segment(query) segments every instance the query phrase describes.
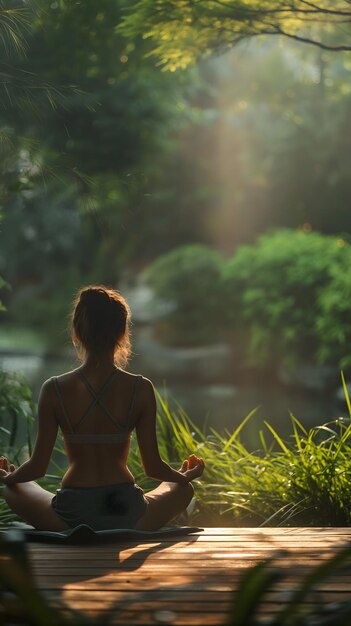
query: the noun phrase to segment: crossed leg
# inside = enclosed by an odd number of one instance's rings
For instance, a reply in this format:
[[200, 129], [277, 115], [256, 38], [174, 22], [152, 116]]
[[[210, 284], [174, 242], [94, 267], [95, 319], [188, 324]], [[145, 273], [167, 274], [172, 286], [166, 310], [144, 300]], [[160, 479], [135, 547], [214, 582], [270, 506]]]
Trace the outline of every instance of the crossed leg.
[[5, 486], [3, 492], [3, 496], [9, 507], [21, 518], [29, 524], [40, 530], [47, 530], [60, 532], [69, 528], [61, 518], [56, 514], [51, 505], [53, 494], [47, 491], [34, 482], [27, 482], [25, 483], [18, 483], [11, 486]]
[[[56, 514], [51, 505], [53, 494], [47, 491], [34, 482], [27, 482], [4, 487], [3, 496], [9, 507], [22, 519], [39, 530], [46, 530], [60, 532], [69, 528], [61, 518]], [[175, 483], [163, 482], [155, 489], [145, 494], [149, 504], [147, 511], [135, 527], [140, 530], [155, 530], [161, 527], [184, 511], [192, 499], [194, 492], [191, 483], [183, 485]]]
[[[3, 496], [9, 507], [23, 520], [37, 529], [60, 532], [69, 528], [61, 518], [56, 514], [51, 505], [53, 494], [47, 491], [34, 482], [27, 482], [4, 487]], [[145, 494], [149, 504], [146, 512], [135, 527], [140, 530], [155, 530], [161, 527], [185, 510], [193, 497], [194, 491], [191, 483], [183, 485], [175, 483], [162, 482], [157, 488]]]
[[136, 529], [141, 530], [156, 530], [163, 526], [185, 510], [189, 504], [194, 494], [194, 490], [191, 483], [186, 484], [182, 484], [170, 482], [162, 482], [157, 488], [144, 494], [148, 502], [148, 507], [146, 512], [136, 525]]

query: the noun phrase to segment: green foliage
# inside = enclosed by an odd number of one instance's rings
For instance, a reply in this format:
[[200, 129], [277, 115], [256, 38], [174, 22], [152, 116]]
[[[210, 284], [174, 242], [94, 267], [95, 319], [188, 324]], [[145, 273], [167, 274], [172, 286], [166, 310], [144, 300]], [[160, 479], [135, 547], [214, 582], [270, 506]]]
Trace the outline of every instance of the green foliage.
[[7, 595], [11, 597], [3, 602], [2, 609], [4, 620], [11, 622], [18, 619], [18, 612], [29, 623], [38, 626], [62, 626], [70, 624], [69, 620], [56, 609], [52, 608], [37, 589], [34, 580], [30, 567], [29, 557], [21, 535], [18, 531], [13, 531], [10, 535], [0, 539], [0, 588], [2, 592], [6, 589], [9, 593], [2, 593], [2, 600]]
[[[17, 375], [0, 370], [0, 445], [1, 455], [10, 456], [12, 462], [18, 464], [22, 461], [23, 449], [26, 448], [27, 452], [31, 453], [32, 446], [31, 433], [34, 421], [35, 407], [32, 397], [32, 392], [25, 380]], [[13, 513], [8, 510], [7, 506], [2, 498], [0, 498], [0, 511], [1, 523], [6, 524], [9, 520], [13, 519]], [[24, 440], [26, 444], [22, 445], [17, 444], [19, 439]]]
[[217, 335], [218, 302], [221, 295], [220, 290], [220, 283], [222, 259], [218, 253], [203, 245], [195, 244], [178, 248], [158, 258], [148, 269], [145, 274], [145, 278], [154, 290], [156, 294], [166, 301], [170, 307], [167, 317], [171, 324], [173, 323], [177, 331], [177, 340], [181, 343], [213, 342]]
[[180, 247], [157, 259], [143, 275], [158, 296], [169, 304], [169, 310], [165, 312], [165, 320], [169, 325], [165, 339], [169, 341], [173, 333], [179, 343], [189, 344], [217, 338], [225, 328], [235, 335], [244, 347], [244, 357], [250, 365], [259, 366], [283, 362], [292, 367], [300, 360], [315, 363], [327, 363], [344, 367], [350, 363], [348, 346], [351, 339], [351, 325], [349, 313], [351, 309], [351, 245], [341, 237], [324, 235], [320, 233], [289, 230], [280, 230], [260, 236], [256, 243], [239, 247], [227, 262], [209, 247], [198, 245]]
[[152, 53], [166, 69], [173, 71], [179, 68], [183, 68], [212, 53], [226, 51], [243, 40], [260, 35], [270, 36], [280, 35], [331, 50], [351, 50], [349, 33], [343, 29], [344, 20], [350, 17], [349, 1], [345, 0], [325, 0], [321, 6], [300, 0], [294, 2], [286, 1], [267, 0], [263, 3], [259, 0], [204, 0], [195, 3], [190, 0], [158, 0], [156, 10], [153, 0], [139, 0], [134, 2], [123, 22], [121, 31], [133, 41], [138, 35], [151, 40], [153, 44]]
[[[171, 77], [158, 72], [151, 61], [140, 61], [148, 45], [142, 41], [129, 45], [116, 29], [127, 2], [123, 1], [95, 0], [88, 3], [38, 3], [39, 10], [32, 15], [30, 29], [26, 34], [26, 54], [15, 59], [18, 72], [27, 77], [29, 94], [17, 80], [18, 93], [12, 87], [11, 102], [1, 113], [0, 131], [4, 140], [0, 157], [3, 168], [0, 190], [5, 207], [0, 258], [0, 269], [12, 283], [14, 298], [10, 294], [6, 301], [15, 322], [39, 324], [52, 337], [52, 327], [63, 318], [64, 300], [73, 283], [100, 281], [116, 284], [126, 267], [133, 273], [133, 265], [154, 256], [158, 249], [166, 249], [172, 240], [178, 243], [188, 237], [194, 218], [188, 215], [189, 198], [194, 194], [191, 180], [182, 199], [177, 201], [180, 217], [169, 210], [178, 194], [178, 176], [174, 172], [184, 164], [174, 164], [174, 152], [178, 141], [169, 135], [180, 130], [189, 122], [183, 112], [186, 89], [196, 90], [194, 73], [191, 83], [183, 77]], [[51, 98], [39, 85], [55, 85]], [[34, 309], [31, 320], [26, 316], [29, 302]], [[66, 270], [74, 266], [75, 280]], [[172, 179], [165, 182], [164, 166]], [[55, 299], [58, 307], [49, 307]], [[35, 83], [30, 91], [30, 78]]]
[[351, 335], [351, 319], [350, 315], [351, 307], [351, 279], [349, 267], [338, 267], [333, 264], [330, 268], [330, 288], [322, 291], [319, 298], [320, 314], [316, 321], [316, 325], [318, 336], [322, 338], [319, 348], [319, 356], [322, 361], [328, 361], [334, 359], [338, 354], [340, 357], [340, 365], [343, 369], [350, 366], [350, 353], [347, 347], [349, 343]]
[[[308, 626], [313, 623], [321, 626], [348, 625], [351, 615], [351, 604], [349, 600], [336, 604], [321, 604], [317, 597], [315, 592], [319, 585], [325, 582], [338, 571], [342, 574], [349, 565], [351, 550], [350, 545], [346, 545], [334, 555], [321, 564], [314, 567], [308, 574], [302, 575], [301, 580], [291, 591], [291, 596], [287, 604], [282, 606], [274, 616], [265, 616], [264, 623], [268, 626]], [[233, 603], [227, 626], [258, 626], [262, 623], [262, 619], [258, 614], [263, 603], [268, 600], [267, 595], [273, 592], [277, 582], [281, 583], [286, 574], [279, 565], [278, 560], [273, 557], [251, 568], [242, 576], [237, 594]]]
[[[3, 294], [12, 322], [46, 327], [47, 337], [64, 316], [66, 294], [79, 283], [101, 281], [117, 285], [122, 277], [133, 280], [140, 268], [166, 251], [191, 242], [207, 242], [226, 253], [270, 227], [296, 227], [307, 222], [316, 230], [336, 233], [349, 230], [346, 210], [351, 194], [349, 171], [350, 149], [349, 116], [350, 112], [349, 57], [291, 45], [275, 46], [272, 40], [246, 47], [245, 54], [231, 54], [200, 65], [195, 73], [161, 73], [149, 55], [153, 38], [127, 41], [118, 28], [131, 3], [94, 0], [88, 3], [17, 3], [31, 12], [30, 26], [18, 25], [25, 40], [26, 54], [13, 51], [11, 63], [18, 71], [10, 89], [11, 101], [4, 96], [0, 124], [0, 193], [4, 208], [0, 262], [0, 272], [13, 285], [13, 294]], [[207, 3], [193, 3], [190, 11], [204, 11]], [[72, 278], [66, 267], [74, 267], [76, 278]], [[29, 81], [25, 86], [20, 80], [23, 72]], [[62, 337], [64, 321], [57, 333]], [[47, 95], [44, 85], [53, 86]], [[184, 18], [179, 4], [179, 20]]]
[[[30, 21], [32, 16], [30, 6], [25, 6], [25, 2], [7, 2], [2, 0], [0, 8], [0, 35], [1, 45], [7, 58], [10, 59], [15, 55], [24, 55], [27, 47], [26, 34], [30, 26]], [[6, 85], [6, 81], [2, 80], [0, 86]], [[3, 76], [3, 79], [7, 77]]]
[[[0, 7], [0, 51], [2, 60], [0, 64], [0, 87], [1, 101], [0, 136], [1, 143], [0, 154], [1, 169], [0, 188], [0, 199], [4, 202], [9, 191], [27, 190], [29, 181], [36, 178], [34, 172], [43, 176], [47, 175], [49, 170], [41, 161], [38, 155], [40, 151], [37, 139], [24, 121], [32, 118], [33, 128], [50, 111], [69, 108], [71, 101], [84, 96], [83, 92], [73, 85], [58, 85], [33, 71], [33, 67], [28, 64], [27, 57], [30, 47], [31, 37], [41, 16], [46, 10], [46, 3], [36, 0], [11, 2], [3, 0]], [[25, 130], [27, 136], [18, 134], [19, 129]], [[17, 123], [15, 133], [14, 119]]]
[[[0, 370], [0, 414], [1, 418], [0, 425], [2, 454], [6, 455], [9, 450], [13, 455], [13, 449], [17, 442], [17, 433], [20, 425], [25, 425], [28, 437], [27, 442], [29, 450], [31, 450], [30, 436], [29, 431], [33, 424], [35, 410], [35, 406], [32, 397], [32, 393], [30, 388], [24, 379], [18, 375]], [[16, 453], [15, 460], [18, 461], [18, 453]]]
[[45, 143], [46, 149], [62, 162], [62, 157], [79, 171], [94, 175], [101, 172], [118, 173], [138, 166], [147, 148], [152, 149], [156, 125], [163, 118], [164, 102], [162, 98], [163, 86], [148, 64], [138, 67], [138, 53], [135, 45], [128, 46], [115, 29], [121, 17], [125, 2], [121, 0], [112, 3], [107, 0], [95, 1], [87, 3], [73, 3], [69, 2], [53, 3], [47, 11], [42, 12], [35, 23], [30, 43], [30, 65], [42, 78], [60, 85], [77, 85], [83, 91], [80, 98], [72, 97], [69, 106], [57, 106], [57, 112], [48, 112], [44, 119], [36, 119], [32, 127]]
[[[278, 359], [292, 362], [296, 358], [334, 362], [347, 357], [351, 328], [346, 312], [350, 300], [342, 301], [347, 292], [347, 276], [350, 284], [351, 248], [343, 239], [314, 233], [297, 232], [285, 230], [261, 236], [255, 244], [239, 248], [224, 270], [224, 290], [229, 313], [229, 322], [238, 328], [247, 330], [250, 359], [255, 363], [274, 361]], [[340, 288], [341, 275], [344, 280], [342, 292]]]
[[[18, 292], [11, 301], [8, 313], [19, 329], [26, 321], [26, 329], [30, 328], [35, 342], [33, 347], [33, 340], [29, 342], [29, 351], [65, 351], [66, 347], [71, 347], [70, 334], [70, 317], [72, 296], [82, 284], [82, 275], [73, 267], [68, 270], [65, 281], [58, 280], [55, 284], [55, 290], [51, 292], [52, 286], [48, 281], [41, 285], [29, 285]], [[11, 350], [15, 350], [15, 345], [12, 341]], [[13, 331], [16, 326], [10, 327]], [[31, 306], [27, 307], [30, 300]], [[22, 348], [17, 345], [17, 350]]]
[[[266, 434], [260, 433], [262, 449], [252, 452], [241, 442], [241, 434], [249, 420], [254, 419], [255, 410], [251, 412], [233, 432], [227, 431], [220, 433], [211, 427], [208, 432], [193, 424], [180, 406], [177, 412], [172, 412], [167, 401], [159, 398], [158, 422], [161, 456], [176, 467], [191, 451], [205, 459], [206, 469], [203, 478], [196, 481], [196, 496], [198, 500], [198, 511], [193, 522], [208, 525], [251, 526], [347, 526], [351, 524], [351, 488], [350, 484], [351, 462], [351, 425], [349, 417], [307, 430], [292, 416], [292, 434], [289, 442], [284, 442], [276, 431], [266, 422]], [[138, 477], [142, 472], [141, 466], [132, 467]]]
[[[10, 287], [8, 283], [0, 276], [0, 291], [3, 289], [9, 289]], [[0, 299], [0, 312], [2, 312], [6, 310]]]

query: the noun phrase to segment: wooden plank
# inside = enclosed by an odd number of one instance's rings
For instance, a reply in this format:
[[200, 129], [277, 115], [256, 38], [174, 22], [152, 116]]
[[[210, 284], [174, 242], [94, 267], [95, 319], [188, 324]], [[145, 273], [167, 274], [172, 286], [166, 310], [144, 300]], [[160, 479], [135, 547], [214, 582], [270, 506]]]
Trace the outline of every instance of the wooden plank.
[[[185, 542], [181, 542], [170, 544], [138, 544], [138, 550], [144, 552], [148, 550], [152, 551], [163, 550], [187, 550], [191, 549], [198, 550], [200, 545], [202, 550], [211, 549], [250, 548], [256, 545], [258, 549], [269, 546], [281, 546], [285, 548], [291, 547], [292, 548], [296, 547], [299, 549], [303, 548], [310, 549], [310, 548], [319, 549], [340, 545], [347, 543], [351, 540], [351, 536], [347, 539], [312, 541], [312, 539], [287, 541], [277, 539], [270, 541], [259, 540], [253, 541], [229, 541]], [[88, 546], [89, 554], [110, 554], [117, 553], [132, 549], [134, 550], [136, 546], [133, 544], [111, 544], [110, 549], [101, 547], [100, 551], [96, 546], [92, 547]], [[73, 554], [81, 552], [80, 548], [73, 546], [61, 546], [59, 552], [63, 554], [66, 552]], [[54, 554], [58, 552], [58, 547], [44, 550], [34, 548], [33, 552], [36, 554]]]
[[56, 552], [38, 553], [29, 552], [34, 560], [46, 559], [49, 560], [58, 558], [64, 559], [66, 554], [68, 559], [80, 558], [84, 560], [97, 558], [111, 560], [124, 560], [133, 555], [137, 558], [143, 559], [151, 557], [164, 558], [173, 558], [172, 554], [185, 558], [191, 554], [202, 554], [210, 557], [217, 558], [216, 555], [257, 553], [262, 555], [279, 551], [289, 552], [289, 554], [307, 553], [316, 555], [335, 552], [336, 549], [350, 542], [339, 542], [331, 545], [327, 544], [322, 545], [308, 544], [291, 545], [281, 542], [273, 544], [255, 544], [249, 545], [245, 544], [239, 545], [230, 544], [224, 545], [213, 544], [199, 547], [198, 545], [183, 545], [164, 547], [160, 549], [150, 547], [141, 549], [130, 547], [124, 550], [112, 550], [109, 552], [102, 551], [100, 552], [92, 550], [88, 547], [84, 552], [76, 550], [58, 553]]
[[[42, 589], [46, 592], [52, 592], [56, 590], [73, 593], [84, 591], [95, 592], [99, 593], [103, 590], [110, 593], [129, 591], [139, 593], [150, 590], [164, 594], [164, 589], [175, 594], [188, 593], [192, 594], [196, 592], [204, 594], [211, 593], [219, 593], [236, 590], [242, 578], [238, 575], [219, 579], [215, 576], [204, 578], [193, 578], [190, 583], [188, 578], [168, 575], [167, 580], [148, 576], [141, 576], [137, 579], [125, 577], [107, 579], [102, 577], [79, 580], [66, 581], [65, 586], [60, 585], [60, 580], [56, 586], [54, 580], [43, 581]], [[345, 577], [334, 576], [320, 583], [314, 587], [320, 593], [330, 592], [351, 593], [350, 576]], [[289, 592], [302, 582], [298, 571], [294, 576], [284, 577], [274, 585], [274, 592]]]
[[[238, 585], [233, 585], [230, 591], [224, 592], [216, 590], [208, 593], [203, 590], [169, 588], [166, 594], [162, 588], [152, 590], [142, 589], [129, 589], [128, 593], [123, 590], [107, 590], [103, 593], [95, 589], [85, 593], [76, 590], [66, 589], [63, 594], [56, 594], [53, 590], [46, 591], [42, 594], [56, 604], [91, 605], [95, 610], [100, 607], [107, 607], [117, 603], [121, 604], [126, 603], [131, 606], [137, 603], [150, 603], [150, 605], [177, 605], [181, 611], [186, 605], [189, 609], [197, 604], [208, 605], [211, 610], [218, 605], [231, 603], [238, 589]], [[311, 605], [327, 600], [332, 601], [350, 600], [351, 594], [350, 587], [345, 587], [343, 591], [333, 589], [331, 590], [319, 589], [306, 599], [306, 604]], [[276, 588], [265, 595], [263, 601], [264, 605], [281, 605], [290, 601], [294, 586]]]
[[[133, 560], [125, 564], [118, 564], [112, 563], [106, 566], [104, 562], [100, 562], [87, 563], [85, 566], [80, 563], [57, 563], [55, 569], [56, 575], [65, 575], [68, 567], [71, 575], [99, 575], [111, 569], [117, 572], [135, 571], [142, 564]], [[216, 572], [220, 575], [226, 572], [230, 572], [240, 567], [251, 567], [263, 559], [252, 557], [244, 559], [228, 559], [209, 562], [199, 559], [192, 561], [192, 567], [196, 568], [198, 572], [205, 569], [207, 573]], [[278, 567], [283, 571], [299, 566], [299, 571], [311, 568], [311, 560], [307, 557], [301, 557], [298, 559], [293, 559], [275, 560], [273, 567]], [[143, 572], [160, 572], [164, 573], [170, 571], [170, 565], [168, 560], [164, 559], [154, 562], [144, 563], [143, 568]], [[189, 560], [177, 561], [174, 558], [172, 569], [187, 570], [189, 566]], [[43, 564], [38, 568], [34, 568], [34, 572], [38, 572], [42, 576], [48, 575], [52, 572], [52, 568], [48, 564]]]
[[[138, 544], [128, 543], [124, 543], [95, 546], [89, 546], [89, 554], [94, 554], [94, 552], [101, 554], [110, 554], [116, 552], [120, 552], [136, 545], [139, 545], [140, 550], [154, 549], [158, 546], [164, 550], [174, 547], [185, 546], [201, 546], [203, 550], [207, 546], [221, 548], [226, 548], [229, 546], [246, 546], [279, 545], [290, 546], [299, 548], [301, 546], [309, 548], [312, 545], [322, 547], [328, 545], [340, 545], [351, 540], [351, 534], [349, 537], [343, 536], [332, 538], [319, 538], [308, 537], [303, 539], [287, 539], [278, 537], [271, 539], [264, 537], [253, 538], [245, 541], [234, 538], [220, 541], [184, 541], [186, 540], [170, 543], [142, 543]], [[57, 553], [57, 546], [48, 546], [44, 549], [37, 546], [40, 544], [32, 544], [36, 554], [40, 554]], [[60, 547], [63, 554], [69, 550], [83, 553], [84, 551], [81, 547], [65, 545]]]
[[[266, 596], [261, 607], [262, 616], [276, 613], [291, 596], [292, 591], [310, 569], [330, 557], [351, 538], [351, 528], [321, 529], [275, 528], [207, 528], [203, 534], [148, 540], [142, 543], [127, 541], [101, 545], [82, 546], [29, 544], [30, 559], [36, 582], [44, 595], [55, 605], [78, 608], [91, 618], [103, 620], [104, 612], [117, 603], [119, 608], [111, 623], [116, 624], [145, 625], [169, 622], [178, 626], [194, 625], [215, 626], [224, 623], [243, 574], [248, 568], [275, 554], [274, 567], [280, 567], [283, 577]], [[314, 592], [313, 600], [321, 604], [351, 600], [351, 575], [349, 570], [339, 570], [333, 573], [330, 581], [324, 581]], [[306, 599], [306, 607], [311, 606], [311, 599]]]
[[[333, 549], [338, 546], [342, 546], [350, 543], [351, 537], [347, 540], [317, 542], [309, 541], [290, 542], [286, 541], [277, 541], [233, 542], [206, 542], [188, 543], [184, 542], [176, 544], [138, 545], [115, 546], [111, 545], [110, 550], [105, 549], [97, 550], [94, 548], [87, 546], [87, 554], [92, 556], [97, 555], [117, 556], [129, 552], [144, 554], [148, 553], [161, 553], [167, 550], [168, 554], [173, 551], [177, 552], [194, 551], [211, 551], [216, 550], [221, 551], [230, 549], [233, 550], [250, 550], [255, 549], [259, 551], [280, 548], [284, 549], [311, 550], [318, 550]], [[44, 555], [50, 558], [57, 555], [59, 550], [28, 550], [36, 556]], [[61, 549], [59, 552], [62, 556], [65, 554], [77, 555], [82, 554], [82, 550], [73, 546], [70, 550], [68, 546], [65, 550]]]

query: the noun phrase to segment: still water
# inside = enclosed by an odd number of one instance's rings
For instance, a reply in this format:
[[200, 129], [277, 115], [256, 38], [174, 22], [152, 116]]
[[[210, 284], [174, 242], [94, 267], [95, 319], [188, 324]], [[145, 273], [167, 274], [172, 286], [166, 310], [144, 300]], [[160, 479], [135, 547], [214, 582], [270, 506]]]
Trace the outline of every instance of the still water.
[[[253, 448], [259, 446], [259, 430], [268, 432], [263, 421], [268, 421], [285, 439], [289, 438], [291, 431], [291, 413], [307, 428], [327, 422], [347, 413], [346, 403], [341, 399], [336, 398], [335, 391], [317, 391], [291, 387], [276, 383], [268, 383], [257, 378], [254, 382], [236, 384], [235, 380], [230, 380], [230, 375], [222, 378], [218, 375], [215, 383], [203, 375], [202, 379], [198, 372], [181, 378], [178, 370], [174, 373], [152, 366], [152, 361], [142, 360], [140, 353], [135, 355], [130, 364], [129, 370], [136, 373], [141, 372], [152, 380], [161, 395], [167, 395], [170, 405], [176, 410], [177, 402], [195, 423], [201, 426], [206, 422], [207, 426], [220, 431], [224, 429], [233, 430], [250, 411], [257, 409], [243, 431], [242, 440]], [[66, 356], [48, 357], [31, 354], [0, 354], [0, 367], [6, 370], [23, 374], [32, 388], [35, 400], [37, 399], [41, 384], [50, 377], [76, 367], [78, 363], [73, 353], [67, 351]]]

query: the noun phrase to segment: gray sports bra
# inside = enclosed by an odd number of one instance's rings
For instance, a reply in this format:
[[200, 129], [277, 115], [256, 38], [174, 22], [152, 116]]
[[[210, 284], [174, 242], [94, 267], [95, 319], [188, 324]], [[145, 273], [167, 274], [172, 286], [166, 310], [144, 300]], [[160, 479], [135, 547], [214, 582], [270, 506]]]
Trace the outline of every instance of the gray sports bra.
[[[75, 426], [71, 424], [66, 410], [57, 377], [52, 377], [53, 382], [60, 404], [65, 421], [69, 429], [69, 432], [62, 432], [67, 442], [92, 444], [101, 443], [116, 443], [128, 441], [135, 426], [135, 422], [133, 418], [133, 411], [138, 388], [143, 376], [136, 376], [133, 393], [131, 399], [125, 425], [121, 425], [113, 416], [109, 410], [102, 401], [101, 397], [116, 375], [119, 370], [115, 370], [108, 378], [98, 392], [95, 391], [81, 371], [78, 369], [77, 374], [81, 379], [93, 397], [92, 401]], [[96, 434], [88, 434], [76, 433], [77, 429], [82, 422], [88, 415], [95, 405], [99, 405], [104, 412], [120, 431], [116, 433]]]

